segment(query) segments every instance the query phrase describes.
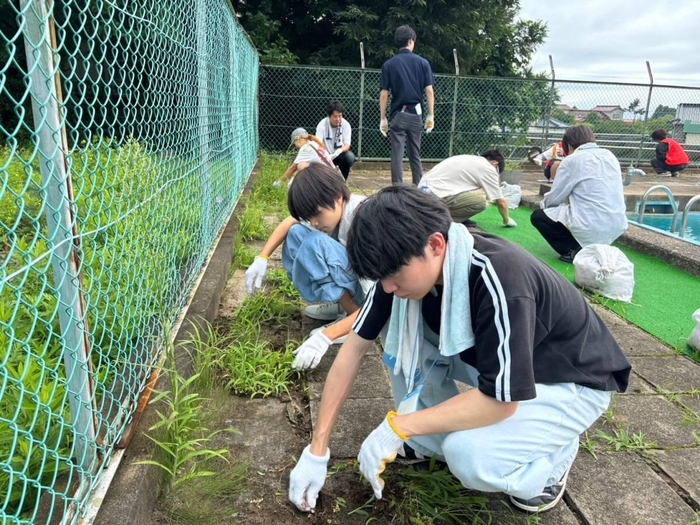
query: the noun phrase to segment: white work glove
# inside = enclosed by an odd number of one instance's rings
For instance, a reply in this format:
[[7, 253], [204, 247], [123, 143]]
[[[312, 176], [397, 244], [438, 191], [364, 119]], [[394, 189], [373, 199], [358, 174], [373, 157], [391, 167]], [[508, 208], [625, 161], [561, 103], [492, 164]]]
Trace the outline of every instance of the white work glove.
[[262, 282], [267, 270], [268, 260], [258, 255], [245, 273], [246, 288], [248, 295], [253, 295], [256, 291], [262, 287]]
[[271, 184], [276, 188], [280, 188], [282, 186], [282, 182], [280, 180], [276, 180]]
[[387, 120], [383, 118], [380, 122], [380, 124], [379, 128], [381, 133], [384, 137], [388, 136], [389, 125]]
[[381, 499], [384, 485], [384, 480], [379, 477], [384, 471], [387, 464], [394, 461], [400, 448], [405, 440], [397, 434], [389, 422], [389, 418], [397, 415], [396, 412], [390, 412], [380, 426], [379, 426], [367, 437], [361, 446], [360, 452], [358, 456], [360, 473], [368, 480], [372, 487], [377, 500]]
[[533, 162], [539, 166], [542, 166], [543, 162], [541, 157], [537, 156], [533, 158]]
[[329, 338], [319, 331], [308, 339], [298, 348], [294, 352], [295, 358], [292, 364], [293, 369], [298, 370], [312, 369], [316, 368], [327, 351], [332, 342]]
[[333, 160], [335, 159], [343, 153], [342, 148], [339, 148], [330, 154], [330, 158]]
[[325, 456], [316, 456], [310, 452], [310, 445], [307, 445], [290, 476], [289, 499], [298, 509], [304, 512], [309, 512], [315, 508], [318, 495], [325, 482], [327, 471], [327, 466], [330, 456], [330, 451], [327, 449]]
[[505, 227], [512, 228], [517, 226], [517, 224], [515, 220], [511, 218], [509, 218], [507, 222], [507, 223], [504, 224]]
[[434, 128], [434, 116], [429, 114], [426, 118], [424, 127], [425, 129], [426, 134], [431, 132]]

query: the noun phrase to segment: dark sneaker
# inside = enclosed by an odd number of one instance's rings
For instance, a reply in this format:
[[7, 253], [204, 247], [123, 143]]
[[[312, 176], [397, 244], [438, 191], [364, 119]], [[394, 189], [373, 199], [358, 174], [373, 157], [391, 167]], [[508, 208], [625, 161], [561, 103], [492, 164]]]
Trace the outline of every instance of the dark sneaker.
[[671, 172], [671, 177], [676, 177], [680, 176], [678, 174], [678, 172]]
[[478, 225], [476, 222], [468, 219], [468, 220], [463, 221], [462, 224], [468, 227], [477, 227]]
[[579, 250], [571, 250], [571, 251], [565, 254], [560, 255], [559, 260], [566, 263], [571, 264], [573, 263], [575, 257]]
[[523, 499], [510, 496], [511, 503], [516, 507], [527, 512], [536, 513], [544, 512], [549, 510], [556, 506], [562, 498], [564, 494], [567, 480], [571, 467], [569, 467], [561, 479], [557, 484], [550, 486], [544, 488], [542, 494], [529, 499]]

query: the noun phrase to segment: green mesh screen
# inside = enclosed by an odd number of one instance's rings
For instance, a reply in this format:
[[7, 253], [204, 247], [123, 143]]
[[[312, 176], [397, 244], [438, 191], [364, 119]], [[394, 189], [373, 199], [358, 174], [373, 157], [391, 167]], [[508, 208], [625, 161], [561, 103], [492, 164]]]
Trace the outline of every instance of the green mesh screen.
[[255, 162], [258, 145], [257, 116], [258, 56], [226, 0], [68, 0], [9, 0], [0, 5], [0, 365], [0, 514], [3, 523], [76, 522], [133, 415], [151, 366], [158, 359], [164, 330], [176, 320], [219, 232], [227, 220]]

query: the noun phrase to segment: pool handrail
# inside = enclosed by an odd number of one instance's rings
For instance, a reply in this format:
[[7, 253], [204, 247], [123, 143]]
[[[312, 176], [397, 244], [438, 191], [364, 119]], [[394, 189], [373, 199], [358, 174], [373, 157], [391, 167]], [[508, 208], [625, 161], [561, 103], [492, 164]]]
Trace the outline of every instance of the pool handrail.
[[679, 237], [684, 237], [687, 224], [688, 217], [690, 209], [695, 202], [700, 202], [700, 195], [696, 195], [689, 200], [686, 205], [683, 211], [679, 233]]
[[657, 190], [661, 190], [668, 196], [673, 212], [672, 225], [671, 223], [670, 233], [674, 233], [676, 230], [677, 221], [679, 212], [678, 205], [674, 198], [672, 191], [667, 187], [663, 185], [655, 185], [648, 189], [643, 196], [640, 202], [637, 221], [639, 224], [643, 224], [646, 202], [649, 195]]

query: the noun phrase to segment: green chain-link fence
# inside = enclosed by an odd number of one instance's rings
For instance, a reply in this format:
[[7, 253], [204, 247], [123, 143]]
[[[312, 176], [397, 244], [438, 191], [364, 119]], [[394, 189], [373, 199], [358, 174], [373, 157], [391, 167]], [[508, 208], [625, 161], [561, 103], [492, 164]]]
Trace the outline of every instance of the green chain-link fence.
[[238, 24], [228, 0], [68, 0], [8, 0], [0, 8], [0, 291], [0, 514], [3, 523], [75, 522], [80, 516], [133, 415], [152, 366], [158, 359], [165, 328], [175, 321], [247, 179], [258, 154], [257, 116], [258, 55]]
[[[684, 144], [694, 164], [700, 163], [700, 88], [671, 87], [640, 84], [604, 83], [538, 79], [521, 79], [435, 75], [435, 130], [422, 138], [422, 159], [430, 161], [441, 160], [454, 154], [475, 154], [492, 147], [502, 148], [513, 160], [522, 161], [531, 146], [545, 147], [561, 139], [566, 128], [577, 122], [585, 122], [594, 129], [600, 145], [610, 149], [625, 163], [648, 164], [656, 144], [648, 137], [654, 129], [663, 128]], [[390, 155], [389, 141], [379, 133], [380, 70], [294, 66], [262, 66], [260, 76], [260, 122], [261, 148], [269, 150], [285, 150], [289, 144], [291, 130], [301, 126], [314, 133], [318, 122], [325, 117], [325, 106], [329, 100], [338, 99], [345, 105], [345, 117], [353, 127], [352, 147], [361, 160], [388, 160]]]

